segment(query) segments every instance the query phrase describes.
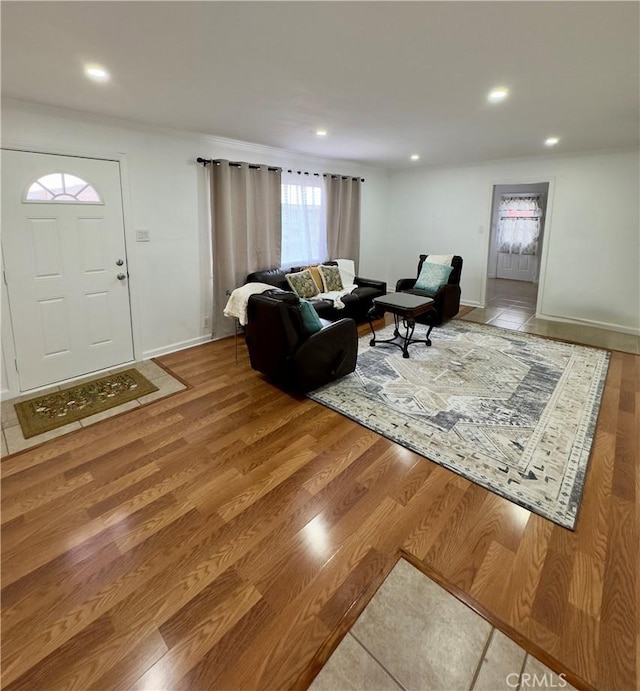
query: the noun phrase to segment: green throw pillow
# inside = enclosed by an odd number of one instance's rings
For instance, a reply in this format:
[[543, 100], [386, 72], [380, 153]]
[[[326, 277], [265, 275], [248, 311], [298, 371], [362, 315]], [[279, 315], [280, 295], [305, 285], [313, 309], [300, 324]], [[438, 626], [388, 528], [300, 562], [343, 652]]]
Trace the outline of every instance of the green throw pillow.
[[322, 278], [325, 292], [335, 291], [339, 291], [343, 290], [343, 284], [338, 266], [328, 265], [319, 265], [318, 269]]
[[301, 298], [310, 298], [318, 295], [319, 291], [311, 273], [309, 270], [304, 270], [299, 272], [286, 274], [286, 278], [293, 291]]
[[435, 293], [448, 282], [449, 276], [453, 269], [453, 267], [442, 264], [436, 264], [425, 261], [419, 276], [415, 284], [414, 288], [428, 292]]
[[318, 315], [312, 304], [308, 301], [303, 299], [300, 302], [300, 311], [304, 327], [307, 333], [312, 334], [322, 329], [322, 324]]

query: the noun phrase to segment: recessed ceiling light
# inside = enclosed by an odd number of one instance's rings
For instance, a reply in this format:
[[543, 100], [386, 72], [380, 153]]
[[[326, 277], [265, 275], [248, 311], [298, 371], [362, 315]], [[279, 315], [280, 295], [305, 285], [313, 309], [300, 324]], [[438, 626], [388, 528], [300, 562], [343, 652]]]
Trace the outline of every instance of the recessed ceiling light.
[[320, 129], [316, 131], [316, 135], [320, 137], [323, 137], [327, 135], [327, 131], [323, 129]]
[[420, 156], [417, 154], [412, 154], [410, 157], [410, 158], [412, 161], [416, 161], [420, 159]]
[[557, 137], [549, 137], [544, 142], [546, 146], [550, 147], [554, 146], [559, 143], [559, 138]]
[[97, 65], [89, 65], [85, 67], [85, 73], [87, 76], [95, 81], [99, 81], [103, 82], [109, 80], [109, 74], [107, 70]]
[[506, 87], [498, 87], [490, 91], [487, 97], [488, 101], [492, 103], [498, 103], [503, 101], [508, 97], [509, 91]]

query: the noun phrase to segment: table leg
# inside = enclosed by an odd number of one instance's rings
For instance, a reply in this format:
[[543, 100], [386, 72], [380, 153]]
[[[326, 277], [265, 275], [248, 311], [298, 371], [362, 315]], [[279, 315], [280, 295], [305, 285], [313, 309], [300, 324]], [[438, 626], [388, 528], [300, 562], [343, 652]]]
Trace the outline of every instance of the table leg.
[[408, 347], [412, 341], [413, 334], [415, 329], [415, 319], [411, 318], [406, 318], [403, 320], [406, 331], [404, 337], [404, 343], [402, 348], [403, 354], [403, 358], [409, 358]]
[[430, 339], [430, 334], [433, 328], [433, 324], [431, 324], [428, 329], [425, 340], [427, 346], [431, 346], [432, 344], [431, 340]]
[[394, 313], [394, 337], [396, 338], [400, 337], [399, 326], [400, 322], [400, 318], [398, 314]]
[[376, 343], [376, 338], [375, 331], [373, 325], [373, 320], [380, 318], [380, 317], [374, 306], [369, 309], [367, 313], [367, 317], [370, 328], [372, 334], [372, 338], [369, 344], [372, 347], [374, 347]]

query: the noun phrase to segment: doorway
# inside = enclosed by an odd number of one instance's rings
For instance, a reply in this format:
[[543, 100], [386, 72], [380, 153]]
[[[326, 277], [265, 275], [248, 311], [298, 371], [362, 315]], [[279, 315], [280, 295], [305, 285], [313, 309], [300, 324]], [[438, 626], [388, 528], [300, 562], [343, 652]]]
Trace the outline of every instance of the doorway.
[[2, 185], [2, 244], [6, 284], [16, 355], [16, 362], [21, 392], [118, 365], [133, 360], [133, 344], [119, 162], [9, 150], [4, 150]]
[[493, 191], [490, 244], [487, 271], [487, 290], [486, 297], [487, 307], [503, 308], [514, 307], [535, 311], [546, 216], [549, 182], [527, 184], [495, 185]]

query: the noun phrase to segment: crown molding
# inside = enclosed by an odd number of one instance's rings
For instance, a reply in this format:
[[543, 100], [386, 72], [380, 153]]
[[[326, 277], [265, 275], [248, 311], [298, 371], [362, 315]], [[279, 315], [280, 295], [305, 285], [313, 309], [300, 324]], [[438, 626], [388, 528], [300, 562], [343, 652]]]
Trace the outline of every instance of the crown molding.
[[543, 153], [531, 156], [484, 160], [445, 164], [424, 165], [415, 167], [409, 166], [398, 168], [389, 168], [388, 172], [392, 175], [405, 173], [446, 171], [464, 169], [489, 167], [497, 165], [506, 165], [525, 163], [533, 163], [552, 162], [556, 160], [602, 156], [621, 154], [636, 154], [640, 156], [640, 146], [628, 146], [612, 148], [588, 150], [584, 151]]
[[11, 109], [63, 119], [72, 119], [76, 121], [136, 131], [190, 141], [199, 143], [204, 150], [199, 153], [205, 157], [219, 157], [216, 153], [206, 150], [206, 146], [231, 148], [237, 151], [249, 153], [256, 156], [262, 156], [266, 160], [253, 160], [248, 162], [255, 163], [272, 164], [275, 157], [283, 166], [314, 166], [320, 169], [318, 172], [350, 175], [387, 174], [389, 169], [346, 159], [319, 157], [315, 155], [241, 140], [237, 140], [209, 134], [177, 129], [129, 119], [66, 108], [8, 97], [2, 99], [2, 109]]

